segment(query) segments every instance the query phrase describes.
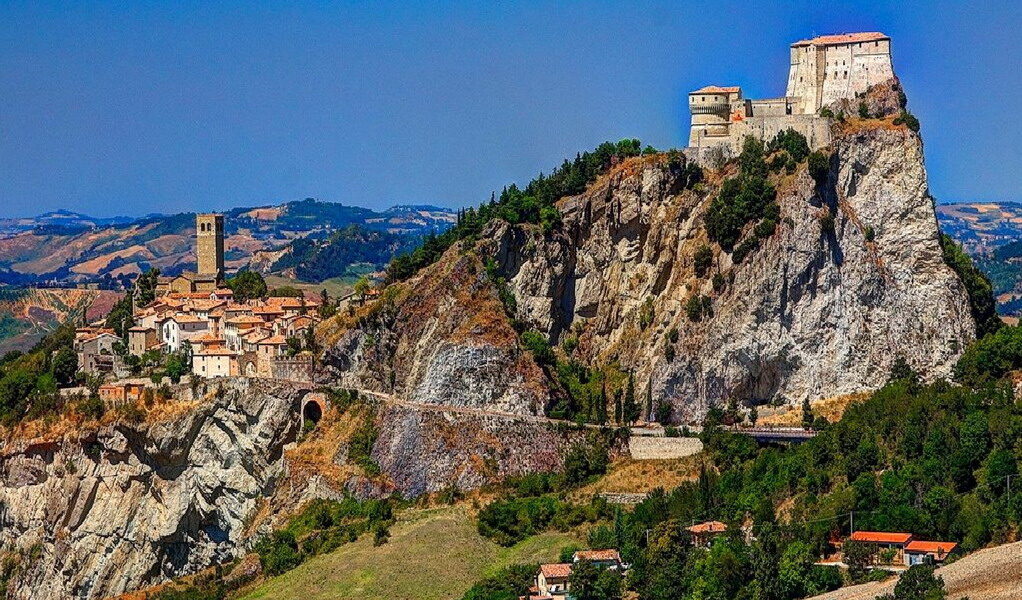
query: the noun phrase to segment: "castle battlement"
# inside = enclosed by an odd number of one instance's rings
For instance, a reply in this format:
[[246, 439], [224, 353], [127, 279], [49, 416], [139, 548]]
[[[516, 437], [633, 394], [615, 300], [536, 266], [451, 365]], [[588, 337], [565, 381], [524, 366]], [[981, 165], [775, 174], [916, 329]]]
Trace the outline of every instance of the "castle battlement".
[[790, 128], [804, 134], [811, 148], [826, 146], [831, 142], [830, 119], [820, 116], [821, 109], [841, 100], [851, 100], [871, 87], [894, 78], [889, 37], [879, 32], [867, 32], [821, 36], [793, 43], [790, 48], [791, 59], [785, 97], [756, 100], [743, 98], [740, 86], [706, 86], [690, 93], [688, 103], [691, 116], [689, 155], [699, 160], [715, 149], [727, 156], [739, 152], [743, 138], [750, 135], [765, 140], [770, 139], [779, 132]]

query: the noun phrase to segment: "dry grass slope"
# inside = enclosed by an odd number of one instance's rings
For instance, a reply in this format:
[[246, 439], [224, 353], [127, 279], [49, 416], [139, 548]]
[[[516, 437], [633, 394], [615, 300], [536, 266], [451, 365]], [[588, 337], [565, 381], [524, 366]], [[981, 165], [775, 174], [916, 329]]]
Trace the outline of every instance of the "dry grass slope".
[[244, 600], [287, 600], [298, 598], [305, 600], [335, 599], [440, 600], [459, 598], [478, 579], [512, 563], [548, 562], [556, 559], [562, 546], [577, 542], [572, 534], [550, 533], [530, 538], [511, 548], [503, 548], [478, 535], [466, 508], [461, 506], [403, 512], [399, 521], [391, 530], [392, 536], [388, 543], [378, 547], [373, 547], [371, 536], [367, 536], [332, 553], [316, 557], [292, 571], [258, 585], [241, 596]]

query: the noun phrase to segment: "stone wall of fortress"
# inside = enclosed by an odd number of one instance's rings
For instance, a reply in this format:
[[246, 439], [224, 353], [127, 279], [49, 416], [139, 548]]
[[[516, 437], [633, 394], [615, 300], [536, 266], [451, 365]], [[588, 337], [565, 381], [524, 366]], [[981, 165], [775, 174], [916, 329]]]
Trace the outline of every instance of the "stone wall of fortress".
[[745, 138], [751, 136], [768, 143], [780, 132], [790, 128], [805, 136], [810, 149], [815, 150], [829, 145], [832, 140], [831, 119], [812, 115], [772, 115], [748, 117], [730, 124], [728, 136], [699, 138], [694, 145], [684, 150], [688, 159], [706, 165], [713, 159], [713, 147], [723, 146], [726, 157], [734, 157], [739, 154]]

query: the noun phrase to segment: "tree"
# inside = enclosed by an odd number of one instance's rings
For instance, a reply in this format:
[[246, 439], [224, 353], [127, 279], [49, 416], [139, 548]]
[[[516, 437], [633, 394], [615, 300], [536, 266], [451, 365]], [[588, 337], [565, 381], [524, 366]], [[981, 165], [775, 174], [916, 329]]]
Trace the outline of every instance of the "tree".
[[708, 245], [703, 244], [698, 247], [693, 256], [695, 273], [699, 277], [704, 277], [712, 264], [713, 255], [712, 250]]
[[358, 296], [360, 300], [364, 301], [371, 289], [371, 284], [368, 278], [363, 274], [355, 283], [353, 287], [354, 293]]
[[814, 418], [809, 400], [805, 398], [802, 404], [802, 425], [804, 429], [811, 429], [814, 421]]
[[574, 564], [569, 580], [571, 596], [577, 600], [619, 600], [622, 595], [622, 582], [621, 575], [616, 571], [605, 569], [601, 569], [588, 560], [580, 560]]
[[73, 381], [78, 370], [78, 364], [77, 355], [71, 346], [66, 346], [58, 350], [53, 359], [52, 366], [53, 375], [57, 382], [65, 385], [69, 384]]
[[934, 575], [934, 565], [914, 565], [901, 575], [893, 593], [878, 597], [877, 600], [946, 600], [947, 594], [943, 579]]
[[633, 423], [641, 417], [641, 410], [636, 400], [635, 394], [634, 377], [633, 373], [629, 372], [628, 378], [626, 386], [623, 407], [623, 419], [625, 423]]
[[227, 286], [234, 292], [235, 299], [242, 302], [267, 296], [267, 287], [264, 278], [259, 273], [252, 271], [242, 271], [226, 282]]
[[139, 275], [135, 282], [134, 291], [136, 306], [141, 307], [147, 305], [155, 300], [157, 283], [160, 275], [160, 269], [152, 268]]

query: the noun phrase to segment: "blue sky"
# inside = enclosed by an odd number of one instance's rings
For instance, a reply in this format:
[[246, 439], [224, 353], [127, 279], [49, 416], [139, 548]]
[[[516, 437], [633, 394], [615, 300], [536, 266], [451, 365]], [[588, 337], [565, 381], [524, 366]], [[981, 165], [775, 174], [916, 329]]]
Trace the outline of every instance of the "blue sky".
[[262, 3], [16, 3], [0, 2], [0, 216], [23, 216], [63, 207], [101, 216], [218, 209], [311, 197], [377, 208], [403, 203], [430, 203], [454, 207], [478, 203], [510, 181], [521, 182], [603, 141], [635, 136], [660, 148], [685, 145], [688, 123], [684, 94], [704, 84], [740, 84], [751, 98], [783, 94], [790, 42], [813, 34], [877, 29], [892, 36], [895, 68], [907, 90], [910, 108], [922, 122], [931, 189], [939, 200], [1021, 200], [1022, 146], [1022, 74], [1016, 49], [1022, 2], [746, 2]]

